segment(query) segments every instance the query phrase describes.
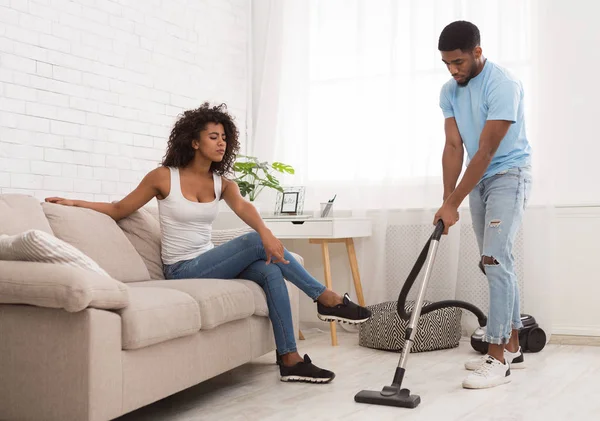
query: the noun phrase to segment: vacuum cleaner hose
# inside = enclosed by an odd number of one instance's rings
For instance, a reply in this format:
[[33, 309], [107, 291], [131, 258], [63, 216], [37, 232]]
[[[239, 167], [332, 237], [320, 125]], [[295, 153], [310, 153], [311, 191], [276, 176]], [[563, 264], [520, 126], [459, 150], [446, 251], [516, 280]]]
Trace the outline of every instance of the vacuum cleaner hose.
[[[444, 224], [441, 219], [437, 224], [433, 233], [426, 243], [401, 290], [398, 300], [397, 311], [401, 319], [409, 321], [411, 313], [406, 311], [406, 300], [409, 293], [426, 260], [432, 242], [440, 240], [444, 230]], [[422, 306], [421, 315], [443, 308], [454, 307], [464, 309], [471, 312], [477, 317], [480, 327], [486, 326], [487, 322], [487, 318], [481, 310], [475, 306], [467, 302], [452, 300], [445, 300]]]

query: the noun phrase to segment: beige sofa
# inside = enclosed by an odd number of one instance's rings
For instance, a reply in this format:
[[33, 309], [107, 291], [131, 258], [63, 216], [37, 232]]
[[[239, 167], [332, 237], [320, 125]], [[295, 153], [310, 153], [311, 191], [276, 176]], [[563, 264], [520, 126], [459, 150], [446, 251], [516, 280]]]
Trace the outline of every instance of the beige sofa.
[[[25, 195], [0, 195], [0, 234], [14, 235], [32, 229], [47, 232], [76, 247], [100, 265], [111, 277], [107, 277], [84, 269], [49, 263], [0, 261], [0, 301], [0, 420], [30, 420], [59, 421], [110, 420], [246, 363], [275, 349], [264, 291], [252, 281], [208, 279], [164, 280], [160, 260], [160, 228], [155, 211], [143, 209], [116, 223], [106, 215], [86, 209], [49, 204]], [[298, 288], [288, 283], [294, 323], [294, 332], [298, 332]], [[121, 302], [93, 298], [104, 286], [121, 295]], [[231, 232], [215, 231], [213, 238], [215, 242], [225, 241]], [[75, 302], [86, 308], [73, 310]], [[278, 374], [274, 363], [273, 376]]]

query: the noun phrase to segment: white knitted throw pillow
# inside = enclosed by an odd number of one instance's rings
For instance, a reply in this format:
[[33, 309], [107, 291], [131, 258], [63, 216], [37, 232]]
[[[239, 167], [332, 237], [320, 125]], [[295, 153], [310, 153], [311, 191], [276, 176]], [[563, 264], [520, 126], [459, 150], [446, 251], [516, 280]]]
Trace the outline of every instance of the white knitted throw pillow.
[[73, 246], [52, 235], [40, 230], [30, 230], [13, 236], [4, 235], [0, 235], [0, 260], [26, 261], [52, 263], [62, 264], [74, 267], [90, 270], [109, 277], [108, 273], [101, 268], [95, 261]]
[[214, 245], [217, 246], [221, 245], [240, 236], [255, 231], [249, 227], [242, 227], [244, 228], [225, 229], [217, 230], [213, 230], [211, 236], [211, 240]]

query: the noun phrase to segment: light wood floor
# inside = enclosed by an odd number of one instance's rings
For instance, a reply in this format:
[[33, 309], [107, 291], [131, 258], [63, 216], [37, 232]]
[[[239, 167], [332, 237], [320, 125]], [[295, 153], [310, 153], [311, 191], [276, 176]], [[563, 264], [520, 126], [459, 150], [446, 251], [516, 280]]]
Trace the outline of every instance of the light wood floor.
[[339, 347], [331, 347], [329, 332], [307, 331], [305, 341], [299, 341], [300, 352], [309, 354], [315, 364], [334, 371], [337, 378], [329, 385], [289, 384], [280, 382], [272, 353], [250, 364], [243, 366], [120, 418], [119, 421], [157, 420], [176, 421], [206, 420], [233, 421], [264, 420], [268, 421], [317, 420], [379, 421], [388, 420], [534, 421], [541, 420], [600, 420], [600, 347], [551, 344], [538, 354], [526, 354], [527, 369], [513, 371], [511, 383], [497, 388], [485, 390], [467, 390], [461, 388], [461, 381], [467, 373], [463, 365], [465, 359], [479, 355], [473, 352], [468, 342], [461, 342], [459, 349], [413, 354], [409, 357], [406, 377], [403, 385], [421, 396], [422, 402], [417, 409], [392, 408], [354, 403], [354, 394], [363, 389], [380, 389], [391, 382], [399, 354], [358, 347], [358, 335], [338, 331]]

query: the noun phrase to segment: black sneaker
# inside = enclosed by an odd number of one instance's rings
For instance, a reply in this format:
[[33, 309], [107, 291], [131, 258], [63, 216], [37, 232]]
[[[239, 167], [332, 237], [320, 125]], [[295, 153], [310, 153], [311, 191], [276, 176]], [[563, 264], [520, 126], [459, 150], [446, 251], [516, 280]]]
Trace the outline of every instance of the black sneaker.
[[301, 382], [322, 384], [331, 382], [335, 378], [335, 374], [331, 371], [319, 368], [313, 364], [308, 355], [305, 354], [304, 361], [289, 367], [279, 363], [280, 369], [281, 381], [286, 382]]
[[352, 302], [348, 294], [345, 294], [343, 298], [343, 303], [334, 307], [327, 307], [317, 302], [318, 318], [321, 320], [329, 322], [335, 321], [344, 323], [355, 324], [359, 324], [368, 320], [371, 316], [371, 311]]

